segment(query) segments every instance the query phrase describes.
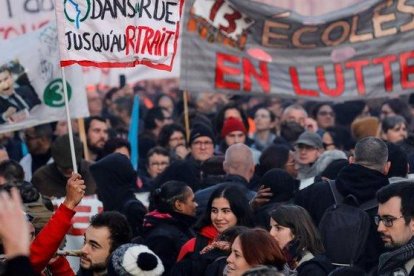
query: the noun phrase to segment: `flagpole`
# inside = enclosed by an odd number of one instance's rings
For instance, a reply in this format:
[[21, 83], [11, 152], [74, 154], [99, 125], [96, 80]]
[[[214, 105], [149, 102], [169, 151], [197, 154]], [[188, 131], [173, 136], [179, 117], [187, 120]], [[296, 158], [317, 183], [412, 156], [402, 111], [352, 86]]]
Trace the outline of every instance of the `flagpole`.
[[73, 168], [73, 172], [78, 173], [78, 170], [76, 160], [76, 156], [74, 147], [73, 132], [71, 123], [71, 119], [69, 107], [69, 102], [67, 90], [66, 76], [65, 75], [64, 67], [61, 67], [63, 86], [64, 97], [65, 105], [66, 115], [68, 130], [70, 147], [72, 163]]
[[186, 90], [183, 92], [184, 106], [184, 120], [186, 135], [186, 140], [187, 144], [188, 144], [190, 136], [190, 129], [189, 118], [188, 101], [188, 93]]

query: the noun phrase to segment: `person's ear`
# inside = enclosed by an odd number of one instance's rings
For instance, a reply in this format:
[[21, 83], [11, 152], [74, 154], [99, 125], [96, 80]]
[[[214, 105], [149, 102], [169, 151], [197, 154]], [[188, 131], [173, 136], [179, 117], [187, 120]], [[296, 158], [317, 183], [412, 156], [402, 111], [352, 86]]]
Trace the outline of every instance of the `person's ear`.
[[350, 155], [352, 156], [349, 156], [348, 160], [349, 164], [351, 164], [355, 163], [355, 159], [354, 156]]
[[175, 200], [174, 205], [174, 209], [180, 212], [183, 210], [183, 203], [179, 200]]
[[387, 161], [383, 168], [383, 173], [384, 175], [388, 175], [389, 171], [391, 167], [391, 162], [389, 161]]

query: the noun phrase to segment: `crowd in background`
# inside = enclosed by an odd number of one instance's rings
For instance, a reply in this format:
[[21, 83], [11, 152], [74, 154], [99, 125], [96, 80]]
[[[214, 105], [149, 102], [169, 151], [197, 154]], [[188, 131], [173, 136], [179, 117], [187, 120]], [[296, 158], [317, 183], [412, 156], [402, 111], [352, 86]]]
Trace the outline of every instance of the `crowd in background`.
[[[80, 140], [78, 121], [73, 119], [75, 153], [78, 173], [73, 172], [66, 121], [35, 126], [14, 133], [0, 134], [0, 188], [10, 194], [0, 193], [0, 235], [5, 256], [2, 268], [5, 275], [91, 275], [403, 275], [414, 275], [414, 180], [410, 180], [410, 174], [414, 172], [414, 97], [363, 100], [336, 103], [283, 99], [273, 96], [232, 95], [209, 92], [190, 93], [186, 103], [175, 79], [142, 82], [102, 91], [91, 89], [87, 92], [90, 117], [85, 119], [86, 149]], [[76, 207], [84, 196], [95, 194], [103, 204], [103, 212], [93, 217], [85, 233], [85, 242], [80, 251], [80, 270], [72, 271], [65, 257], [56, 254], [76, 212]], [[131, 122], [139, 120], [138, 149], [138, 169], [134, 169], [130, 161], [131, 149], [128, 133]], [[135, 95], [140, 99], [139, 117], [131, 118]], [[55, 209], [51, 201], [57, 198], [64, 198], [63, 203]], [[17, 210], [21, 204], [25, 215]]]

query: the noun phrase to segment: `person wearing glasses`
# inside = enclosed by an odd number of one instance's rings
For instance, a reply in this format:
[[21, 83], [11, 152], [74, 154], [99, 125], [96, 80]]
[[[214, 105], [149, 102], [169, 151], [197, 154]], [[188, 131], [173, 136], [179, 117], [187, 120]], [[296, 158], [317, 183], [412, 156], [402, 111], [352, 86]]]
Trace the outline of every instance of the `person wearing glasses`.
[[320, 103], [315, 106], [312, 112], [312, 117], [316, 120], [318, 128], [324, 130], [329, 127], [333, 127], [335, 124], [335, 113], [332, 107], [329, 103]]
[[380, 189], [377, 193], [377, 199], [379, 203], [378, 208], [378, 214], [374, 219], [385, 247], [390, 250], [379, 257], [378, 271], [376, 275], [414, 275], [414, 185], [414, 181], [408, 179], [397, 183], [391, 184]]

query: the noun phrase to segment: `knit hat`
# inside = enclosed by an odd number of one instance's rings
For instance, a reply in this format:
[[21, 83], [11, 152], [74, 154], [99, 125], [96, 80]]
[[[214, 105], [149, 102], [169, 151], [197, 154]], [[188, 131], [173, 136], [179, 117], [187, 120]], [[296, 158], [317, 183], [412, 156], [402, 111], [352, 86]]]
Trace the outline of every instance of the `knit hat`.
[[298, 145], [298, 144], [302, 144], [310, 146], [318, 149], [323, 148], [323, 143], [321, 137], [317, 134], [312, 132], [306, 131], [299, 136], [299, 137], [295, 144]]
[[[51, 147], [51, 154], [54, 161], [59, 167], [65, 169], [72, 168], [72, 163], [70, 146], [69, 139], [69, 134], [65, 134], [57, 138], [53, 143]], [[81, 162], [83, 151], [83, 146], [81, 141], [75, 136], [73, 138], [74, 142], [74, 146], [76, 158], [76, 162], [79, 164]]]
[[192, 127], [190, 134], [189, 144], [191, 145], [195, 139], [205, 136], [209, 137], [212, 141], [214, 144], [214, 134], [211, 128], [208, 126], [204, 124], [200, 123], [196, 124]]
[[365, 117], [363, 118], [357, 119], [352, 122], [351, 127], [351, 131], [353, 138], [357, 141], [363, 138], [371, 136], [377, 137], [380, 123], [378, 118], [374, 117]]
[[230, 117], [225, 120], [221, 133], [221, 137], [223, 138], [233, 131], [240, 131], [246, 134], [246, 129], [242, 121], [239, 119], [232, 117]]
[[164, 271], [164, 267], [161, 261], [158, 256], [145, 245], [141, 245], [129, 243], [123, 245], [119, 247], [112, 253], [108, 266], [108, 276], [114, 275], [123, 276], [156, 276], [161, 275]]

